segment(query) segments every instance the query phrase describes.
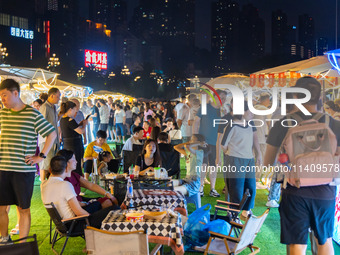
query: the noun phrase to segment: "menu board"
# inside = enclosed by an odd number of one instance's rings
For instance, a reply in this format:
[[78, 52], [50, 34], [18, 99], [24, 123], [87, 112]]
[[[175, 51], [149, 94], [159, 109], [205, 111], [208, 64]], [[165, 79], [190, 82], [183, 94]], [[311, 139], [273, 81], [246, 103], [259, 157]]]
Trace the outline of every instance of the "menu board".
[[337, 185], [336, 199], [335, 216], [335, 221], [333, 237], [334, 241], [338, 243], [340, 246], [340, 184], [338, 187]]

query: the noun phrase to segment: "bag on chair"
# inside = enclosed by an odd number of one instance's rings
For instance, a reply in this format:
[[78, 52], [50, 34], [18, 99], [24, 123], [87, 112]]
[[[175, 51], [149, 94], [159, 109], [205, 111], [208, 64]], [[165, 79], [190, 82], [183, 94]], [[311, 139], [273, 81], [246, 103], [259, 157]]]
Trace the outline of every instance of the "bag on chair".
[[205, 225], [210, 222], [210, 213], [211, 205], [207, 204], [195, 210], [190, 216], [189, 216], [187, 221], [184, 226], [184, 235], [183, 239], [184, 243], [184, 248], [186, 251], [192, 247], [195, 246], [202, 246], [206, 244], [208, 242], [210, 235], [205, 229]]

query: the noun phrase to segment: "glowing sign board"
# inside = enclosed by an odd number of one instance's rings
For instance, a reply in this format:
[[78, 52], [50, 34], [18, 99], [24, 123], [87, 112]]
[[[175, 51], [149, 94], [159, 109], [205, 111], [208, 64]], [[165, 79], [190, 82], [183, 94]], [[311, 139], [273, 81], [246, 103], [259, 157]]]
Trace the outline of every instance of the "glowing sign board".
[[30, 30], [24, 29], [13, 27], [11, 27], [10, 30], [11, 36], [22, 38], [29, 39], [34, 39], [34, 31]]
[[107, 54], [106, 52], [102, 52], [89, 50], [85, 50], [85, 67], [92, 67], [100, 69], [107, 69]]

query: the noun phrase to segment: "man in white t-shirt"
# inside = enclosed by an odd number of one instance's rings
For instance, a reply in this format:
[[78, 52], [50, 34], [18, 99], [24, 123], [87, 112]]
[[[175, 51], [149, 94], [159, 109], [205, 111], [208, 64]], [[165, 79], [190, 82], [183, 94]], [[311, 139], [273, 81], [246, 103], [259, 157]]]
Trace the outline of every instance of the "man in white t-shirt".
[[133, 136], [132, 136], [128, 139], [127, 140], [124, 145], [122, 149], [122, 151], [132, 151], [133, 149], [133, 144], [141, 145], [143, 144], [139, 141], [143, 139], [144, 132], [142, 127], [138, 126], [133, 129]]
[[194, 100], [197, 97], [193, 94], [190, 94], [188, 97], [188, 103], [183, 105], [179, 111], [178, 110], [177, 120], [177, 124], [181, 131], [183, 143], [188, 142], [190, 141], [192, 134], [192, 128], [190, 124], [189, 125], [190, 110]]
[[118, 141], [116, 142], [120, 143], [121, 141], [121, 136], [123, 140], [123, 143], [125, 143], [125, 131], [126, 115], [121, 105], [117, 104], [116, 106], [116, 110], [114, 116], [114, 124], [116, 127], [117, 137]]
[[178, 113], [179, 111], [185, 103], [186, 99], [186, 98], [187, 97], [183, 96], [181, 97], [181, 101], [177, 104], [176, 105], [174, 108], [175, 112], [175, 118], [179, 117], [178, 116]]

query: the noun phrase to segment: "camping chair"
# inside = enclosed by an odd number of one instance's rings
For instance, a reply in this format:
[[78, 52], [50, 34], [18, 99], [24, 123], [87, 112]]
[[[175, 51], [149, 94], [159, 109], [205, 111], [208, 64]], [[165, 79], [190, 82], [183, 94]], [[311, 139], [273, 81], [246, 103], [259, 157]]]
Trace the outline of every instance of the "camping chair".
[[[242, 211], [245, 204], [251, 196], [249, 192], [249, 189], [246, 189], [241, 201], [239, 204], [225, 201], [217, 200], [217, 204], [215, 207], [215, 211], [212, 220], [221, 219], [225, 220], [229, 223], [232, 221], [240, 223], [239, 215], [241, 211]], [[235, 228], [235, 233], [237, 237], [240, 234], [239, 229]], [[218, 212], [221, 211], [227, 212], [227, 215], [219, 215]]]
[[162, 245], [158, 244], [150, 254], [149, 252], [148, 239], [148, 235], [142, 230], [130, 232], [116, 232], [101, 230], [91, 227], [87, 227], [85, 230], [85, 234], [86, 246], [87, 254], [100, 255], [109, 255], [132, 254], [144, 255], [155, 254], [159, 254], [159, 251]]
[[[63, 247], [61, 251], [60, 255], [63, 253], [67, 243], [69, 237], [76, 237], [80, 236], [84, 238], [84, 231], [74, 231], [74, 228], [77, 223], [82, 222], [85, 224], [89, 225], [88, 219], [88, 215], [80, 216], [62, 220], [61, 217], [53, 203], [49, 203], [51, 204], [46, 204], [44, 205], [50, 217], [50, 242], [52, 245], [52, 250], [56, 253], [57, 253], [54, 248], [55, 243], [61, 239], [61, 238], [66, 237]], [[51, 242], [52, 226], [52, 220], [55, 225], [55, 230], [52, 241]], [[58, 239], [58, 235], [60, 236]]]
[[180, 153], [174, 150], [172, 151], [160, 151], [160, 155], [162, 160], [162, 165], [168, 172], [168, 176], [175, 176], [176, 179], [180, 179]]
[[[30, 236], [9, 242], [8, 244], [2, 245], [0, 247], [0, 254], [13, 255], [18, 255], [22, 254], [27, 255], [39, 255], [39, 253], [36, 235], [35, 233], [33, 236]], [[26, 241], [26, 242], [20, 243], [20, 242], [26, 240]], [[33, 239], [32, 241], [27, 241], [28, 240], [30, 240]]]
[[123, 167], [124, 173], [128, 173], [129, 171], [129, 167], [136, 164], [136, 160], [138, 156], [139, 155], [140, 155], [142, 151], [143, 145], [138, 145], [134, 144], [133, 146], [133, 150], [131, 151], [129, 151], [123, 150]]
[[[269, 207], [261, 216], [257, 217], [253, 215], [248, 215], [244, 225], [231, 221], [231, 229], [228, 235], [220, 234], [209, 230], [210, 235], [211, 235], [207, 244], [203, 246], [199, 247], [195, 247], [195, 250], [204, 251], [205, 255], [209, 253], [212, 254], [238, 254], [248, 248], [251, 250], [251, 254], [256, 254], [260, 251], [260, 247], [253, 246], [253, 242], [265, 220], [270, 210]], [[239, 228], [241, 232], [238, 238], [230, 236], [234, 228]]]

